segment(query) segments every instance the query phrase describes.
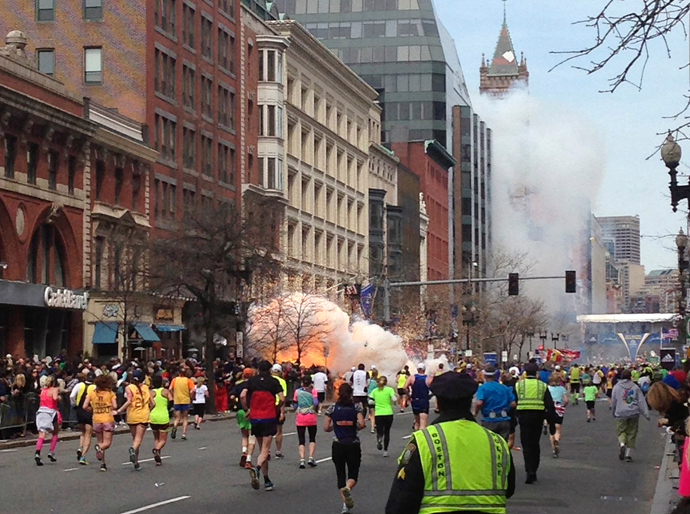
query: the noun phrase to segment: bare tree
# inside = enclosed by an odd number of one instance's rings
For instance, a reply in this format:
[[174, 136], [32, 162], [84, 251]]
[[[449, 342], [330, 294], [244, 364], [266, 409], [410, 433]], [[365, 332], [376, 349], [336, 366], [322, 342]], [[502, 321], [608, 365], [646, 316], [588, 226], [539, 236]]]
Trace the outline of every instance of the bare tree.
[[286, 315], [285, 304], [282, 297], [278, 297], [273, 299], [265, 305], [251, 307], [249, 313], [249, 321], [246, 334], [248, 342], [255, 350], [262, 354], [269, 352], [272, 358], [272, 362], [277, 362], [278, 355], [282, 352], [290, 349], [291, 345], [289, 338], [288, 327], [285, 318]]
[[[275, 255], [277, 241], [276, 224], [271, 204], [251, 206], [261, 211], [242, 213], [233, 203], [204, 201], [188, 209], [170, 237], [158, 239], [153, 246], [151, 276], [158, 291], [193, 297], [200, 305], [205, 336], [205, 364], [208, 382], [213, 383], [213, 364], [215, 353], [214, 336], [219, 324], [224, 306], [239, 299], [244, 288], [248, 286], [257, 275], [269, 276], [279, 271], [280, 267]], [[210, 404], [214, 405], [214, 393], [212, 388]]]
[[[685, 22], [690, 12], [690, 0], [642, 0], [634, 3], [640, 7], [634, 11], [625, 12], [627, 8], [620, 5], [624, 2], [607, 0], [598, 13], [576, 23], [585, 25], [595, 31], [594, 42], [580, 50], [553, 53], [569, 54], [559, 65], [586, 57], [591, 59], [588, 65], [574, 67], [585, 71], [589, 74], [595, 73], [607, 67], [620, 66], [609, 80], [609, 88], [603, 92], [612, 92], [625, 82], [640, 88], [643, 82], [645, 69], [648, 62], [650, 45], [659, 39], [663, 44], [667, 53], [670, 57], [670, 50], [668, 38], [674, 30], [681, 30], [687, 35]], [[636, 72], [638, 78], [630, 78]]]

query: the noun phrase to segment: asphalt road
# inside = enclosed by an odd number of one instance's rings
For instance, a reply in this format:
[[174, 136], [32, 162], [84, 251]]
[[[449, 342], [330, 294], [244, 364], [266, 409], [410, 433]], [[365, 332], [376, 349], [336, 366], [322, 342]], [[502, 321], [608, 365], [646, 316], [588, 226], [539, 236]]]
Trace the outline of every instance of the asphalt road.
[[[156, 468], [151, 458], [152, 437], [148, 431], [142, 450], [142, 469], [137, 473], [128, 462], [129, 435], [117, 435], [108, 454], [109, 471], [101, 474], [92, 448], [87, 457], [91, 465], [77, 466], [74, 441], [59, 443], [56, 463], [47, 462], [47, 444], [43, 451], [45, 464], [41, 469], [33, 462], [33, 448], [21, 448], [0, 452], [0, 512], [131, 514], [142, 512], [163, 512], [167, 514], [248, 512], [257, 510], [273, 514], [340, 512], [341, 505], [337, 492], [334, 469], [330, 460], [330, 435], [319, 432], [317, 439], [317, 469], [298, 470], [297, 440], [294, 430], [294, 417], [290, 414], [285, 426], [284, 461], [271, 460], [270, 475], [277, 488], [273, 492], [255, 491], [250, 487], [248, 472], [239, 468], [240, 437], [234, 420], [204, 424], [202, 431], [189, 430], [188, 441], [170, 440], [163, 452], [163, 466]], [[566, 413], [561, 459], [552, 459], [546, 438], [542, 440], [542, 464], [537, 485], [525, 485], [521, 451], [513, 451], [518, 473], [518, 490], [507, 506], [510, 514], [572, 514], [574, 508], [592, 511], [625, 509], [626, 514], [648, 514], [664, 447], [662, 437], [654, 422], [641, 421], [638, 449], [632, 464], [618, 461], [614, 424], [605, 402], [598, 402], [599, 418], [595, 423], [584, 423], [584, 405], [570, 407]], [[396, 466], [395, 457], [404, 449], [413, 417], [407, 413], [395, 417], [389, 458], [383, 458], [376, 449], [374, 435], [363, 433], [363, 460], [360, 482], [354, 491], [355, 512], [382, 514]]]

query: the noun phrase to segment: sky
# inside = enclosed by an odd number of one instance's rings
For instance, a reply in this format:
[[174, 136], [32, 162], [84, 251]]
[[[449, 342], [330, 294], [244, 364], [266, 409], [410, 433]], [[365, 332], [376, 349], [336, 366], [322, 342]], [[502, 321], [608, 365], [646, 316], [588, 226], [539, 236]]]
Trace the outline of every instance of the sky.
[[[546, 0], [508, 0], [507, 5], [507, 21], [516, 54], [524, 53], [529, 71], [529, 94], [537, 100], [553, 107], [555, 112], [569, 111], [590, 125], [602, 141], [604, 167], [598, 194], [591, 199], [593, 213], [598, 216], [639, 215], [641, 224], [641, 260], [647, 271], [677, 265], [675, 236], [686, 223], [683, 200], [678, 213], [672, 212], [668, 187], [668, 174], [657, 150], [667, 130], [680, 125], [682, 121], [667, 119], [684, 109], [690, 84], [690, 73], [686, 67], [689, 59], [689, 43], [681, 27], [669, 40], [670, 58], [663, 44], [652, 45], [641, 89], [625, 83], [613, 93], [600, 93], [608, 87], [608, 81], [620, 68], [606, 68], [592, 75], [566, 64], [548, 71], [564, 58], [551, 52], [581, 49], [593, 41], [595, 30], [574, 23], [599, 12], [605, 0], [578, 0], [574, 2]], [[479, 97], [479, 69], [482, 53], [492, 58], [503, 20], [503, 0], [434, 0], [439, 16], [455, 40], [464, 75], [474, 104]], [[686, 162], [681, 161], [679, 182], [685, 184], [690, 173], [690, 140], [680, 143], [686, 152]], [[563, 154], [562, 159], [577, 159], [579, 155]], [[588, 60], [579, 60], [576, 65], [587, 66]]]

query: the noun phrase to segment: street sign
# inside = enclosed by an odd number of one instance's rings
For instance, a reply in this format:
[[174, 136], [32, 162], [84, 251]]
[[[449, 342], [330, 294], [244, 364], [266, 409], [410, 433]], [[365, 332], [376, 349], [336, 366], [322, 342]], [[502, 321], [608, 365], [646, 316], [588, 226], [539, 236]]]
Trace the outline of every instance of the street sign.
[[502, 358], [502, 362], [507, 362], [508, 360], [508, 352], [506, 351], [502, 351], [501, 358]]
[[490, 365], [497, 366], [498, 362], [498, 357], [496, 353], [494, 352], [487, 352], [483, 354], [484, 360], [484, 364], [486, 365]]
[[465, 357], [472, 357], [472, 350], [465, 350]]

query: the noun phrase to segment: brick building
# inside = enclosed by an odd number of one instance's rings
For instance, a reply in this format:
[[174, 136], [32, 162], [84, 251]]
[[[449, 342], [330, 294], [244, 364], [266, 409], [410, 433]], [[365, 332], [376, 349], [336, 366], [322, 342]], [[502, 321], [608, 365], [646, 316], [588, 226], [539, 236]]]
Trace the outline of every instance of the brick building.
[[128, 241], [146, 240], [148, 228], [148, 177], [157, 153], [146, 146], [144, 126], [123, 116], [72, 96], [63, 84], [37, 70], [34, 61], [25, 53], [26, 39], [20, 31], [8, 34], [7, 44], [0, 52], [0, 119], [2, 143], [0, 147], [0, 254], [4, 269], [0, 287], [0, 351], [18, 355], [56, 355], [63, 350], [72, 355], [82, 350], [83, 334], [89, 324], [85, 319], [91, 300], [85, 290], [100, 280], [93, 277], [92, 265], [105, 285], [111, 285], [117, 270], [126, 265], [130, 270], [134, 253], [131, 244], [116, 255], [104, 239], [96, 262], [92, 261], [93, 242], [111, 233], [114, 226], [127, 226], [125, 235]]
[[414, 172], [419, 178], [420, 190], [423, 194], [429, 220], [426, 237], [427, 253], [427, 280], [433, 280], [448, 279], [449, 240], [448, 229], [449, 218], [448, 187], [448, 170], [455, 165], [455, 161], [442, 145], [432, 140], [432, 141], [391, 143], [391, 148], [399, 159], [402, 164]]

